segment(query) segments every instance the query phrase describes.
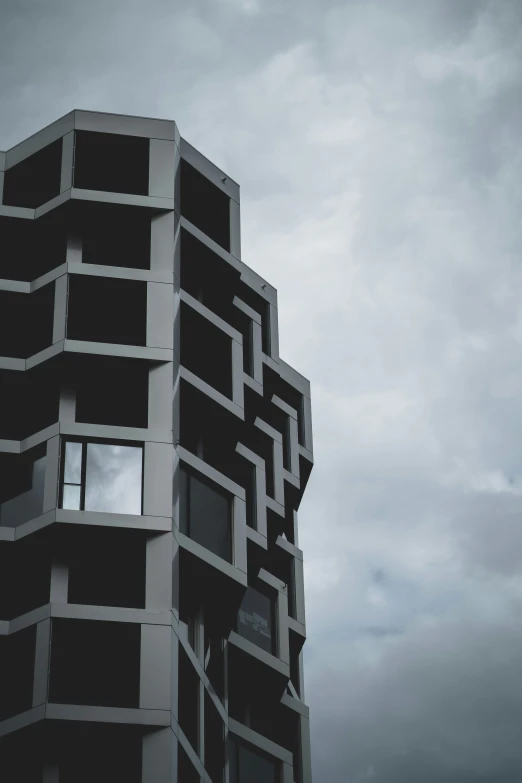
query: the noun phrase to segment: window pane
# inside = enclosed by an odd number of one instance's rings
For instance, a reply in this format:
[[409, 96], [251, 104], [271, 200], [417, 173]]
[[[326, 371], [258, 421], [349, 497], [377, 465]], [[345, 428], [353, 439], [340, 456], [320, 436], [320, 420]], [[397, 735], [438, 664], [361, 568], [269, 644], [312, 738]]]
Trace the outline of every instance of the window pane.
[[[34, 461], [32, 465], [25, 467], [22, 476], [28, 472], [31, 477], [31, 483], [27, 489], [11, 497], [0, 505], [0, 525], [15, 527], [42, 514], [45, 476], [46, 457], [42, 456]], [[13, 474], [9, 483], [10, 488], [16, 490], [16, 473]]]
[[238, 783], [276, 783], [276, 767], [274, 762], [255, 753], [242, 745], [239, 745], [239, 779]]
[[82, 444], [75, 442], [67, 442], [66, 444], [64, 474], [64, 482], [72, 484], [80, 484], [81, 480]]
[[238, 774], [237, 763], [238, 747], [236, 742], [230, 739], [228, 744], [229, 754], [229, 783], [238, 783]]
[[238, 633], [245, 638], [269, 652], [273, 652], [272, 624], [273, 604], [270, 598], [251, 587], [248, 587], [242, 602], [238, 617]]
[[141, 514], [142, 498], [142, 448], [105, 444], [88, 443], [87, 448], [87, 455], [85, 501], [85, 510], [127, 514]]
[[191, 475], [190, 480], [190, 537], [197, 542], [222, 558], [230, 561], [231, 503], [229, 497], [213, 489]]
[[62, 508], [65, 509], [76, 510], [80, 510], [80, 503], [81, 487], [76, 485], [64, 485], [63, 490], [63, 497]]

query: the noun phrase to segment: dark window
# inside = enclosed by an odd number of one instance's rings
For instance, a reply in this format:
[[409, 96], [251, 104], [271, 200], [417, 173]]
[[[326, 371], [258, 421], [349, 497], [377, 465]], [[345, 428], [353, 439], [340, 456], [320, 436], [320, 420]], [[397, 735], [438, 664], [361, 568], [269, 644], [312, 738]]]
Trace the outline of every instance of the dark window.
[[221, 190], [186, 161], [181, 159], [181, 214], [218, 244], [228, 251], [230, 250], [230, 216], [229, 197]]
[[249, 585], [243, 599], [238, 615], [237, 632], [242, 636], [268, 652], [274, 654], [274, 617], [275, 613], [273, 600]]
[[230, 739], [229, 742], [230, 783], [279, 783], [279, 776], [278, 772], [280, 765], [273, 759], [249, 748], [245, 745], [234, 740]]
[[53, 619], [52, 624], [49, 700], [56, 703], [138, 708], [139, 704], [141, 626], [137, 624], [85, 620]]
[[254, 529], [257, 529], [257, 503], [256, 480], [256, 470], [254, 464], [249, 463], [245, 470], [246, 474], [245, 482], [246, 496], [246, 521], [248, 526]]
[[0, 439], [21, 440], [42, 430], [58, 421], [59, 399], [59, 391], [56, 379], [47, 362], [28, 371], [24, 372], [4, 370], [0, 372]]
[[80, 730], [63, 738], [64, 727], [61, 727], [62, 740], [59, 744], [59, 783], [114, 783], [119, 780], [128, 783], [142, 783], [142, 738], [133, 726], [117, 726], [106, 723], [101, 725], [85, 723], [80, 725]]
[[193, 748], [197, 753], [198, 749], [198, 732], [199, 678], [192, 664], [184, 650], [180, 645], [179, 650], [178, 675], [178, 718], [180, 727]]
[[122, 267], [150, 269], [151, 218], [149, 213], [138, 207], [114, 205], [100, 205], [82, 203], [82, 210], [78, 217], [78, 232], [82, 239], [82, 263]]
[[211, 386], [226, 396], [232, 397], [232, 351], [231, 338], [188, 305], [182, 302], [181, 307], [181, 364]]
[[87, 526], [83, 528], [81, 535], [75, 537], [70, 550], [69, 563], [68, 603], [75, 604], [145, 608], [146, 541], [141, 531], [126, 529]]
[[0, 637], [0, 721], [31, 708], [34, 674], [34, 665], [36, 630], [36, 624], [15, 633]]
[[253, 309], [261, 316], [262, 332], [262, 350], [265, 354], [270, 355], [270, 306], [268, 301], [263, 297], [258, 294], [248, 285], [244, 282], [240, 281], [237, 286], [237, 297]]
[[120, 445], [107, 443], [82, 443], [75, 441], [66, 441], [63, 449], [61, 507], [65, 509], [141, 515], [142, 511], [142, 488], [143, 448], [139, 446]]
[[225, 693], [224, 684], [224, 652], [222, 639], [208, 635], [207, 629], [209, 624], [205, 622], [205, 659], [204, 664], [206, 673], [215, 692], [219, 699], [223, 702]]
[[4, 177], [3, 203], [7, 205], [30, 208], [35, 208], [60, 194], [61, 172], [62, 138], [56, 141], [6, 170]]
[[147, 283], [140, 281], [72, 274], [69, 280], [67, 335], [68, 339], [130, 345], [146, 345]]
[[18, 455], [0, 454], [0, 467], [2, 478], [0, 484], [0, 526], [15, 527], [41, 515], [43, 511], [43, 504], [46, 458], [46, 444], [35, 449]]
[[[299, 654], [291, 650], [290, 663], [290, 667], [291, 681], [298, 695], [300, 695], [300, 669]], [[290, 632], [290, 637], [292, 640], [292, 632]]]
[[204, 741], [205, 747], [205, 768], [209, 775], [213, 783], [222, 783], [223, 779], [225, 760], [224, 729], [224, 724], [218, 711], [207, 691], [205, 689], [204, 699], [205, 721]]
[[0, 291], [0, 356], [23, 358], [29, 357], [51, 345], [53, 337], [54, 303], [55, 286], [53, 282], [29, 294], [5, 291]]
[[148, 195], [149, 153], [149, 138], [85, 131], [75, 131], [74, 186], [83, 189], [142, 195]]
[[148, 390], [149, 366], [139, 360], [127, 361], [118, 357], [88, 357], [83, 354], [79, 366], [79, 378], [76, 397], [76, 421], [81, 422], [117, 426], [146, 428], [148, 424]]
[[197, 614], [195, 606], [190, 602], [189, 597], [183, 590], [182, 593], [182, 599], [179, 611], [180, 635], [187, 640], [192, 649], [196, 652], [197, 626]]
[[181, 228], [180, 240], [181, 263], [180, 267], [181, 279], [181, 288], [225, 320], [232, 324], [233, 313], [237, 310], [232, 304], [240, 274], [224, 260], [186, 230]]
[[231, 500], [229, 495], [223, 491], [219, 491], [206, 482], [189, 473], [182, 469], [180, 473], [180, 531], [225, 560], [231, 561]]
[[51, 554], [47, 539], [41, 535], [34, 533], [15, 542], [0, 542], [0, 620], [10, 620], [50, 602]]
[[[31, 281], [64, 263], [66, 252], [66, 233], [56, 214], [51, 214], [37, 220], [30, 220], [18, 218], [0, 217], [0, 278], [27, 281]], [[44, 247], [46, 252], [41, 252]]]

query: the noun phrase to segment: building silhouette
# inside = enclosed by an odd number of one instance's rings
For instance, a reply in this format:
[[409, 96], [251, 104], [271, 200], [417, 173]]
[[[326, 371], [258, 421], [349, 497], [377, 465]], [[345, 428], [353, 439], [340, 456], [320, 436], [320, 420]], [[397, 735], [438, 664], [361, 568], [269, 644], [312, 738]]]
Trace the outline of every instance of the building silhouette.
[[304, 700], [302, 658], [305, 629], [302, 553], [298, 546], [297, 510], [313, 464], [309, 382], [278, 356], [277, 291], [240, 260], [239, 186], [181, 137], [174, 122], [75, 110], [0, 156], [0, 526], [0, 780], [4, 783], [194, 783], [311, 783], [309, 716]]

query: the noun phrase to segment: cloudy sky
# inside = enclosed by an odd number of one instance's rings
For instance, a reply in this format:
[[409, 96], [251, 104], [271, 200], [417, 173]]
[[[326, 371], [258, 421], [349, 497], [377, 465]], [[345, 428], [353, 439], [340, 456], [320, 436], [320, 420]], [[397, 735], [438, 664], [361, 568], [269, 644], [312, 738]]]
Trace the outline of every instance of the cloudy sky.
[[243, 259], [279, 289], [281, 354], [312, 381], [316, 464], [300, 516], [306, 572], [308, 626], [306, 696], [312, 710], [314, 783], [520, 783], [522, 779], [522, 226], [522, 4], [517, 0], [20, 0], [3, 0], [0, 12], [0, 148], [7, 148], [75, 107], [176, 119], [182, 135], [241, 184]]

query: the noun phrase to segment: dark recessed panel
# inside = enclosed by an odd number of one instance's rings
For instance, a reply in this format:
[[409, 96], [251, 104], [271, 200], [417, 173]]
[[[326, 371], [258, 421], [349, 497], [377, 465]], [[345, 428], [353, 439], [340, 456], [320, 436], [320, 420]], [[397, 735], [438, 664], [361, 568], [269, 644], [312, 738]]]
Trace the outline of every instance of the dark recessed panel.
[[3, 203], [7, 205], [30, 208], [35, 208], [43, 204], [56, 196], [60, 194], [61, 172], [62, 140], [61, 138], [6, 170], [4, 176]]
[[49, 700], [56, 703], [138, 708], [139, 704], [140, 657], [140, 626], [126, 623], [83, 620], [53, 619], [52, 626], [51, 661], [49, 692]]
[[69, 282], [69, 295], [67, 333], [68, 339], [142, 346], [146, 343], [146, 322], [147, 290], [146, 283], [140, 281], [126, 280], [85, 275], [71, 275]]
[[85, 131], [75, 131], [74, 187], [83, 189], [142, 195], [148, 195], [149, 151], [149, 138]]
[[218, 244], [226, 250], [230, 251], [230, 214], [229, 197], [215, 185], [192, 166], [186, 160], [181, 159], [181, 214]]

